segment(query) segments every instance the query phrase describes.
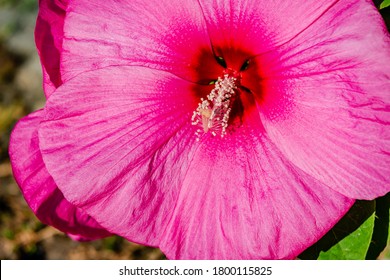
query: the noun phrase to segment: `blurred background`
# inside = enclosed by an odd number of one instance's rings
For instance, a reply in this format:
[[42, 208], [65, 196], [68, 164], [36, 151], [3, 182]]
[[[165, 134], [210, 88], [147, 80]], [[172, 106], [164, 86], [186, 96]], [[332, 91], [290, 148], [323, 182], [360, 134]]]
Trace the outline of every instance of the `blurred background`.
[[[165, 259], [164, 255], [158, 249], [145, 247], [131, 243], [119, 237], [112, 237], [97, 241], [82, 243], [73, 241], [62, 233], [51, 227], [46, 226], [37, 220], [23, 198], [19, 189], [14, 181], [8, 155], [8, 146], [10, 133], [17, 120], [31, 112], [43, 107], [45, 102], [42, 86], [41, 66], [37, 55], [33, 36], [37, 11], [38, 0], [0, 0], [0, 259]], [[388, 24], [390, 19], [387, 8], [381, 12]], [[390, 258], [390, 247], [380, 257], [383, 258]], [[378, 7], [381, 1], [375, 1]]]
[[31, 112], [44, 106], [45, 101], [42, 89], [42, 83], [41, 66], [36, 51], [33, 37], [37, 12], [38, 0], [0, 0], [0, 259], [165, 259], [164, 255], [158, 249], [145, 247], [131, 243], [119, 237], [111, 237], [91, 242], [75, 242], [62, 233], [39, 222], [27, 205], [18, 187], [13, 179], [8, 153], [9, 135], [16, 121]]

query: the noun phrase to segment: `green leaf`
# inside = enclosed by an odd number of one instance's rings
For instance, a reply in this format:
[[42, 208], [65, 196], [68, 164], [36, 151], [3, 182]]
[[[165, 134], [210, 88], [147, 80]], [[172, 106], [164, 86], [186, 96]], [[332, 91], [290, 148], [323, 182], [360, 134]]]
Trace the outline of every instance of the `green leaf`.
[[318, 259], [321, 260], [360, 260], [365, 259], [371, 240], [372, 235], [373, 231], [375, 218], [375, 214], [372, 214], [360, 227], [331, 248], [325, 252], [321, 252]]
[[[373, 214], [375, 210], [376, 201], [356, 201], [352, 207], [336, 225], [318, 241], [299, 255], [299, 259], [318, 259], [321, 253], [328, 252], [340, 242], [347, 238], [356, 232], [359, 233], [358, 231], [368, 219], [367, 225], [371, 223], [369, 219]], [[347, 256], [344, 254], [340, 255], [333, 253], [332, 259], [342, 259], [351, 256]], [[359, 246], [363, 246], [366, 253], [371, 240], [365, 240], [366, 244], [359, 244]], [[372, 235], [372, 230], [374, 222], [372, 220], [371, 230], [370, 235]], [[364, 229], [367, 231], [367, 228]], [[363, 260], [365, 256], [364, 254]]]
[[389, 229], [390, 225], [390, 192], [386, 195], [376, 199], [375, 220], [374, 229], [370, 246], [365, 259], [377, 259], [381, 252], [384, 250], [390, 239]]
[[383, 9], [389, 6], [390, 6], [390, 0], [384, 0], [380, 5], [380, 9]]

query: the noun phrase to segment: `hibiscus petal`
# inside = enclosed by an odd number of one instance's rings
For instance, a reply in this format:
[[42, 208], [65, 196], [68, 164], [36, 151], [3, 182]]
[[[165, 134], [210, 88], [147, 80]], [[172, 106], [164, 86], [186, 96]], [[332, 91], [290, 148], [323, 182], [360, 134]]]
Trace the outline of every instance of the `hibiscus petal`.
[[39, 0], [39, 11], [35, 31], [35, 40], [42, 66], [44, 91], [47, 97], [62, 83], [62, 80], [60, 72], [60, 54], [62, 50], [63, 31], [63, 27], [66, 10], [69, 0]]
[[[263, 53], [276, 48], [292, 39], [313, 23], [337, 1], [322, 0], [294, 1], [244, 0], [224, 1], [226, 0], [199, 0], [201, 6], [205, 17], [210, 38], [214, 48], [218, 55], [224, 57], [229, 67], [240, 69], [242, 63], [249, 58], [248, 53], [252, 55]], [[238, 56], [243, 56], [241, 61]], [[240, 65], [234, 65], [238, 61]], [[239, 50], [248, 52], [240, 52]]]
[[390, 120], [390, 41], [379, 14], [373, 5], [363, 1], [351, 1], [348, 6], [341, 2], [335, 5], [299, 36], [281, 48], [259, 57], [259, 63], [265, 67], [262, 81], [263, 93], [260, 109], [264, 125], [271, 139], [295, 165], [335, 190], [349, 197], [357, 199], [373, 199], [390, 191], [390, 132], [389, 128]]
[[174, 207], [178, 191], [192, 154], [195, 128], [191, 127], [191, 108], [196, 108], [196, 100], [189, 92], [193, 85], [169, 73], [142, 67], [117, 66], [84, 73], [65, 83], [50, 97], [46, 109], [46, 120], [42, 122], [39, 130], [41, 147], [46, 166], [66, 198], [75, 205], [82, 208], [107, 229], [132, 241], [152, 246], [158, 246], [162, 233]]
[[[112, 65], [138, 65], [165, 70], [190, 80], [195, 81], [194, 68], [210, 79], [219, 77], [213, 73], [220, 73], [220, 67], [217, 63], [213, 64], [205, 63], [206, 60], [215, 62], [201, 11], [197, 2], [174, 0], [167, 1], [163, 0], [142, 1], [134, 0], [129, 2], [110, 0], [96, 2], [96, 1], [81, 0], [71, 2], [69, 8], [65, 23], [65, 37], [63, 46], [64, 50], [61, 63], [63, 76], [66, 81], [82, 72]], [[194, 60], [194, 56], [200, 58]]]
[[168, 258], [193, 259], [289, 259], [293, 258], [324, 235], [349, 209], [354, 201], [330, 189], [307, 174], [294, 167], [272, 143], [265, 134], [259, 133], [259, 127], [243, 125], [235, 134], [222, 139], [210, 137], [201, 143], [189, 167], [171, 221], [164, 234], [165, 237], [160, 247]]
[[42, 159], [38, 144], [38, 126], [42, 119], [43, 110], [31, 114], [18, 122], [11, 136], [10, 147], [10, 157], [15, 178], [19, 185], [27, 202], [39, 219], [44, 223], [53, 226], [78, 240], [89, 240], [106, 237], [112, 235], [104, 229], [92, 218], [79, 209], [75, 207], [66, 200], [47, 171]]

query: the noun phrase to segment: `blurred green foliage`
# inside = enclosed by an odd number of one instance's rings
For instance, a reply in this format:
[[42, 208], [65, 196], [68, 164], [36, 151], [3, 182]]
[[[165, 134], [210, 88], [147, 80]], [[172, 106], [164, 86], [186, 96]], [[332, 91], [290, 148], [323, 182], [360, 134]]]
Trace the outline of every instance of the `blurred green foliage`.
[[36, 10], [38, 6], [38, 0], [0, 0], [0, 7], [9, 7], [16, 8], [18, 11], [23, 12], [28, 12]]

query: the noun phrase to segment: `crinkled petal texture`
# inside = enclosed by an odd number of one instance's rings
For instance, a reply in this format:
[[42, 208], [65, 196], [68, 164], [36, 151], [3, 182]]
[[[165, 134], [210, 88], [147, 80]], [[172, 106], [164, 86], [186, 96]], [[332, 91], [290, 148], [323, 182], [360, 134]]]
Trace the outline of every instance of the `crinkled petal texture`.
[[259, 56], [258, 59], [264, 67], [263, 82], [263, 98], [259, 105], [263, 123], [271, 140], [275, 143], [292, 163], [321, 182], [326, 184], [333, 189], [349, 197], [357, 199], [373, 199], [390, 191], [390, 75], [390, 43], [389, 36], [377, 11], [369, 1], [340, 1], [333, 6], [308, 28], [288, 43], [271, 52]]
[[185, 176], [194, 146], [193, 128], [187, 124], [190, 117], [186, 104], [194, 105], [192, 96], [185, 94], [194, 85], [179, 79], [170, 73], [140, 67], [113, 67], [105, 69], [87, 72], [63, 84], [49, 100], [46, 109], [46, 119], [40, 126], [40, 143], [45, 163], [54, 179], [69, 201], [85, 210], [107, 229], [136, 242], [152, 246], [158, 246], [164, 228], [175, 206], [178, 191]]
[[106, 237], [112, 235], [100, 226], [97, 222], [83, 211], [77, 208], [64, 199], [63, 194], [56, 186], [51, 176], [47, 171], [42, 159], [38, 143], [38, 126], [42, 119], [43, 111], [41, 110], [30, 115], [19, 121], [14, 130], [11, 136], [10, 153], [10, 157], [15, 178], [20, 187], [27, 202], [39, 219], [44, 223], [53, 226], [69, 235], [74, 239], [79, 240], [89, 240]]
[[[67, 80], [83, 72], [111, 65], [140, 65], [168, 71], [189, 80], [193, 81], [197, 78], [193, 71], [202, 72], [203, 76], [214, 78], [211, 74], [216, 67], [206, 61], [214, 61], [209, 39], [203, 15], [196, 1], [183, 1], [179, 0], [163, 1], [156, 0], [146, 1], [142, 0], [122, 1], [111, 0], [99, 1], [80, 0], [70, 2], [65, 22], [64, 31], [65, 36], [61, 63], [62, 69], [61, 73], [64, 79]], [[194, 60], [194, 56], [201, 56], [202, 52], [205, 55], [198, 60]]]
[[42, 66], [44, 91], [47, 98], [62, 82], [60, 71], [60, 57], [62, 49], [63, 31], [64, 20], [66, 12], [66, 10], [69, 0], [39, 0], [39, 11], [36, 24], [35, 33], [35, 39]]
[[186, 94], [193, 85], [183, 81], [171, 74], [142, 67], [113, 67], [85, 73], [65, 83], [48, 101], [46, 109], [46, 119], [40, 126], [40, 140], [43, 155], [52, 175], [67, 199], [85, 210], [106, 228], [133, 241], [152, 246], [158, 246], [161, 234], [174, 208], [178, 191], [188, 166], [195, 140], [192, 127], [188, 127], [189, 112], [187, 108], [195, 106], [192, 97]]
[[256, 124], [248, 124], [240, 127], [240, 132], [235, 133], [226, 139], [209, 139], [201, 144], [192, 161], [182, 187], [172, 219], [165, 233], [165, 237], [160, 247], [169, 258], [204, 259], [292, 259], [321, 237], [342, 217], [352, 204], [352, 200], [334, 191], [293, 166], [267, 137]]
[[329, 230], [334, 224], [349, 208], [353, 201], [328, 188], [303, 172], [295, 169], [269, 140], [259, 123], [257, 111], [253, 111], [246, 124], [226, 139], [207, 137], [198, 144], [194, 135], [195, 129], [190, 122], [192, 108], [196, 107], [196, 98], [188, 94], [194, 85], [166, 72], [131, 66], [127, 67], [111, 67], [82, 74], [64, 84], [48, 101], [45, 120], [41, 124], [39, 132], [43, 156], [48, 169], [67, 199], [87, 212], [106, 228], [133, 241], [153, 246], [159, 246], [169, 258], [266, 258], [293, 258]]

